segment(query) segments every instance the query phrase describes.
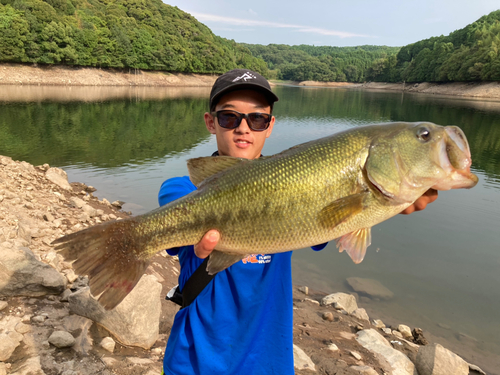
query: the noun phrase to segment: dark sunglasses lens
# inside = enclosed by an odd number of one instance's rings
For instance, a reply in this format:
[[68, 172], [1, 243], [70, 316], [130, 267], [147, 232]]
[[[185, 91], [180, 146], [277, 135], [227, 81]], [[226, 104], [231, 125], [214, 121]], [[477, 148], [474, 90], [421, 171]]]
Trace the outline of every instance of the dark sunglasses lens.
[[239, 116], [235, 113], [231, 112], [218, 112], [217, 115], [218, 121], [220, 126], [224, 128], [232, 129], [237, 128], [241, 120], [241, 116]]
[[248, 116], [251, 128], [256, 131], [262, 131], [267, 129], [269, 125], [270, 121], [270, 115], [261, 113], [249, 113]]

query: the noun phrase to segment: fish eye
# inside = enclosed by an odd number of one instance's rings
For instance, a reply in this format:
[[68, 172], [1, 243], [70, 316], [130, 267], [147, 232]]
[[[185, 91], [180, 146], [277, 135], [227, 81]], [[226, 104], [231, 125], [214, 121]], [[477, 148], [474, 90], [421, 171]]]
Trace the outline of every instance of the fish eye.
[[429, 130], [427, 128], [423, 127], [417, 130], [416, 135], [419, 141], [424, 142], [428, 142], [431, 138], [431, 134]]

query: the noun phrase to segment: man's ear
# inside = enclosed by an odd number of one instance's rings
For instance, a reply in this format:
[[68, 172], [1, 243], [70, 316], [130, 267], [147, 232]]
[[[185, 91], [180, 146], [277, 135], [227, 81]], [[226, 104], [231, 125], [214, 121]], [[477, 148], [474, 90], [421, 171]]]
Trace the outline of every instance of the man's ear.
[[210, 113], [206, 112], [204, 115], [204, 119], [206, 126], [207, 130], [212, 134], [216, 134], [215, 126], [215, 118]]
[[273, 116], [272, 116], [269, 127], [268, 128], [266, 131], [266, 138], [267, 138], [271, 135], [274, 125], [275, 121], [275, 117]]

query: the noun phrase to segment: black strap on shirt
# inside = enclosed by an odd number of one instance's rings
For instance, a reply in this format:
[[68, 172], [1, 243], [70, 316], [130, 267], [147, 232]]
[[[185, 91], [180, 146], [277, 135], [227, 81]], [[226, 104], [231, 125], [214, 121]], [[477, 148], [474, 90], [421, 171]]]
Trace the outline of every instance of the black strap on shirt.
[[166, 297], [166, 299], [171, 301], [179, 305], [183, 308], [189, 306], [194, 300], [204, 289], [210, 282], [215, 276], [215, 274], [211, 275], [208, 273], [207, 268], [209, 257], [207, 257], [195, 271], [186, 282], [182, 291], [179, 290], [179, 285], [175, 290], [172, 297]]

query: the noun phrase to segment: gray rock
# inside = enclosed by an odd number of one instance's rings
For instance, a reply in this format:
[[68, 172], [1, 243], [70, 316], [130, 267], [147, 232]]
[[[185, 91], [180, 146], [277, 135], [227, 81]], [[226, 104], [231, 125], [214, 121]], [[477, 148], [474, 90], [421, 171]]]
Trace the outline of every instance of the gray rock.
[[106, 337], [101, 341], [100, 345], [102, 348], [112, 353], [114, 352], [115, 346], [116, 344], [114, 340], [110, 337]]
[[5, 301], [0, 301], [0, 311], [4, 310], [8, 305], [9, 304]]
[[87, 214], [90, 218], [97, 216], [98, 214], [97, 210], [89, 205], [87, 204], [85, 204], [82, 208], [83, 212]]
[[451, 374], [458, 375], [469, 375], [469, 364], [464, 360], [439, 344], [433, 344], [431, 345], [421, 347], [418, 351], [415, 364], [420, 375], [447, 375]]
[[469, 370], [472, 371], [478, 372], [479, 374], [483, 375], [487, 375], [481, 368], [473, 364], [470, 364], [469, 362]]
[[416, 374], [415, 367], [408, 357], [401, 352], [391, 347], [390, 343], [380, 334], [375, 329], [367, 329], [367, 330], [358, 331], [356, 340], [365, 348], [375, 354], [375, 356], [386, 362], [390, 367], [389, 371], [394, 375], [412, 375]]
[[132, 346], [136, 346], [148, 349], [155, 343], [159, 333], [159, 322], [161, 310], [161, 301], [160, 296], [161, 290], [161, 286], [153, 275], [147, 275], [142, 277], [138, 284], [132, 291], [117, 307], [112, 310], [106, 311], [90, 294], [89, 289], [83, 289], [69, 296], [69, 305], [71, 312], [88, 318], [98, 323], [112, 333], [113, 336], [124, 345]]
[[300, 287], [297, 289], [306, 295], [308, 295], [308, 287], [306, 286], [301, 286], [303, 287]]
[[334, 307], [345, 310], [350, 314], [358, 308], [355, 297], [349, 294], [338, 292], [340, 293], [335, 293], [328, 295], [322, 299], [321, 304], [324, 305], [328, 305], [337, 303], [338, 304]]
[[19, 345], [20, 344], [19, 340], [14, 339], [9, 335], [5, 333], [0, 333], [0, 361], [6, 361], [10, 358], [12, 354]]
[[335, 352], [339, 350], [338, 346], [336, 344], [332, 343], [328, 345], [327, 349], [333, 352]]
[[350, 351], [350, 353], [356, 360], [360, 361], [362, 358], [362, 356], [358, 353], [354, 351]]
[[45, 174], [45, 177], [52, 182], [62, 188], [66, 190], [72, 190], [72, 188], [68, 181], [68, 179], [67, 175], [65, 171], [59, 168], [51, 167], [53, 168], [49, 168]]
[[376, 319], [372, 321], [372, 324], [377, 328], [381, 329], [386, 327], [382, 320], [378, 319]]
[[39, 356], [35, 356], [37, 357], [32, 357], [27, 359], [23, 364], [19, 366], [16, 372], [9, 373], [9, 375], [45, 375], [45, 373], [42, 369]]
[[0, 248], [0, 296], [29, 296], [34, 297], [49, 294], [59, 294], [65, 289], [66, 283], [65, 278], [61, 275], [52, 267], [36, 259], [34, 255], [29, 248], [22, 247], [10, 249]]
[[378, 298], [387, 300], [394, 297], [394, 293], [384, 286], [378, 281], [373, 279], [368, 279], [356, 277], [351, 277], [346, 279], [347, 283], [358, 293], [367, 295], [373, 298]]
[[31, 331], [31, 326], [27, 324], [25, 324], [21, 322], [18, 322], [15, 327], [15, 331], [21, 334], [25, 334]]
[[378, 373], [372, 368], [368, 366], [350, 366], [350, 369], [352, 369], [356, 371], [361, 375], [378, 375]]
[[398, 330], [402, 335], [405, 338], [413, 338], [412, 332], [410, 328], [406, 325], [401, 324], [399, 325], [398, 326]]
[[63, 293], [61, 294], [60, 301], [63, 302], [68, 302], [68, 298], [73, 292], [69, 289], [65, 289]]
[[89, 331], [93, 323], [93, 321], [84, 317], [75, 314], [64, 317], [63, 322], [63, 327], [75, 337], [75, 343], [72, 348], [76, 352], [85, 355], [89, 353], [93, 346], [93, 341]]
[[294, 344], [293, 346], [294, 364], [294, 368], [298, 370], [310, 370], [316, 372], [316, 369], [314, 364], [307, 354], [300, 348]]
[[365, 309], [363, 308], [358, 308], [352, 312], [351, 315], [356, 318], [362, 320], [369, 321], [369, 317]]
[[69, 332], [63, 331], [55, 331], [49, 336], [48, 341], [49, 343], [59, 348], [63, 348], [70, 347], [74, 345], [76, 340], [75, 339]]
[[72, 206], [78, 208], [82, 208], [85, 204], [86, 206], [86, 202], [81, 199], [77, 197], [72, 197], [68, 199], [70, 200], [69, 201]]

